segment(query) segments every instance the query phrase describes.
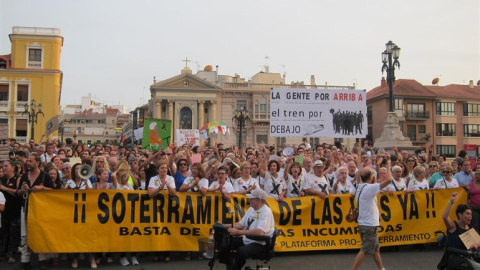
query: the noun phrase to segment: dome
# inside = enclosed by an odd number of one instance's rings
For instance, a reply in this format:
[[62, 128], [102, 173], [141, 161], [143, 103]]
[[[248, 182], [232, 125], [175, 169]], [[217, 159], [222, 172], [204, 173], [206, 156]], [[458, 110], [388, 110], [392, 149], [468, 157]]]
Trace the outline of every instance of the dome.
[[213, 69], [214, 68], [210, 65], [206, 65], [208, 66], [205, 66], [204, 71], [212, 71]]

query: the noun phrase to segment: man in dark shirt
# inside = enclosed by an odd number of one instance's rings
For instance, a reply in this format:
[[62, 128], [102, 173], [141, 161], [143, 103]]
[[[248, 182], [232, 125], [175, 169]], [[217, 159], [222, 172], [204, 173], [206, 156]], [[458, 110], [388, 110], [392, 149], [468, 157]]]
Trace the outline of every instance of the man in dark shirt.
[[[26, 228], [28, 197], [27, 195], [31, 192], [36, 192], [48, 189], [53, 189], [53, 185], [52, 180], [48, 173], [43, 172], [38, 168], [41, 162], [40, 155], [33, 153], [29, 155], [26, 163], [27, 171], [18, 180], [16, 195], [25, 198], [24, 208], [21, 212], [22, 233], [21, 240], [21, 250], [22, 254], [21, 259], [22, 264], [20, 268], [27, 269], [31, 268], [30, 262], [31, 250], [26, 246], [27, 242]], [[43, 270], [47, 269], [46, 254], [39, 254], [39, 258], [41, 269]]]

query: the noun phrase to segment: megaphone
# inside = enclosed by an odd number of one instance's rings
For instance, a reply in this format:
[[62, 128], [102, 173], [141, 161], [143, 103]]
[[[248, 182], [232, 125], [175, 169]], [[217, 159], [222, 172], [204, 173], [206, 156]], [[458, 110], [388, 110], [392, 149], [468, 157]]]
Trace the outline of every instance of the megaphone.
[[79, 176], [83, 179], [88, 179], [93, 175], [93, 171], [91, 166], [87, 164], [83, 164], [85, 165], [81, 165], [78, 172], [79, 172]]
[[294, 152], [294, 148], [292, 147], [285, 147], [283, 151], [283, 154], [286, 158], [287, 157], [293, 156]]

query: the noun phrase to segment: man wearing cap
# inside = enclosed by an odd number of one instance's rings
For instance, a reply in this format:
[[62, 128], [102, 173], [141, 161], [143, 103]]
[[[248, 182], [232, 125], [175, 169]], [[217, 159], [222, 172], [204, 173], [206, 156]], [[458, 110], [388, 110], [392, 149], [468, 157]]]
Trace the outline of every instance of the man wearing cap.
[[312, 174], [308, 174], [306, 177], [305, 190], [305, 194], [313, 196], [318, 196], [323, 199], [330, 193], [331, 188], [328, 180], [324, 175], [324, 170], [325, 166], [321, 160], [315, 161], [313, 169], [314, 173]]
[[265, 252], [265, 242], [250, 239], [249, 237], [268, 236], [273, 236], [275, 221], [271, 209], [266, 205], [265, 200], [267, 196], [266, 192], [261, 189], [255, 189], [250, 194], [246, 194], [249, 200], [250, 207], [240, 222], [238, 222], [232, 225], [225, 224], [231, 236], [242, 235], [244, 237], [233, 237], [233, 247], [236, 251], [233, 270], [240, 270], [245, 265], [247, 257], [252, 257], [253, 255]]

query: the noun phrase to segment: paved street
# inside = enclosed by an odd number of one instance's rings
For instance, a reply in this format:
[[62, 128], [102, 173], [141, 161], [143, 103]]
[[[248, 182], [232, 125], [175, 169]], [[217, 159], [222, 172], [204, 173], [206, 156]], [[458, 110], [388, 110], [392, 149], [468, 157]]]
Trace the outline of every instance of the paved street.
[[[351, 269], [351, 265], [356, 255], [357, 250], [349, 250], [345, 251], [333, 251], [313, 252], [291, 253], [277, 253], [276, 257], [269, 263], [272, 269], [325, 269], [334, 270], [332, 269], [346, 270]], [[442, 250], [427, 243], [425, 250], [420, 251], [416, 250], [411, 246], [400, 247], [397, 252], [392, 248], [385, 248], [381, 251], [386, 270], [435, 269], [442, 255]], [[117, 254], [115, 258], [115, 263], [110, 265], [103, 263], [98, 266], [98, 269], [124, 269], [133, 270], [168, 269], [176, 270], [205, 269], [209, 269], [207, 260], [200, 261], [192, 259], [191, 261], [184, 261], [180, 254], [173, 254], [172, 261], [168, 263], [158, 262], [152, 262], [152, 257], [149, 253], [143, 257], [139, 257], [140, 265], [136, 266], [121, 266]], [[371, 257], [368, 256], [361, 268], [362, 270], [373, 269], [377, 269]], [[61, 262], [60, 266], [56, 267], [52, 267], [49, 269], [70, 269], [70, 262]], [[5, 270], [15, 269], [3, 260], [0, 264], [0, 269]], [[80, 262], [79, 269], [90, 269], [89, 265], [87, 261]], [[214, 269], [225, 269], [225, 265], [219, 264], [217, 260]], [[248, 260], [247, 265], [255, 269], [256, 262]], [[39, 269], [38, 263], [35, 259], [33, 266], [34, 269]]]

